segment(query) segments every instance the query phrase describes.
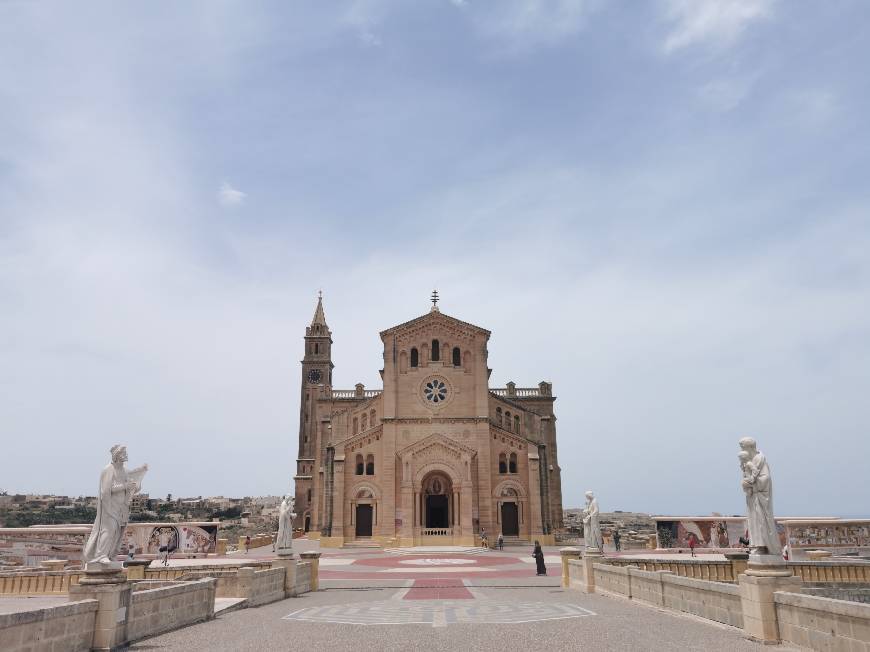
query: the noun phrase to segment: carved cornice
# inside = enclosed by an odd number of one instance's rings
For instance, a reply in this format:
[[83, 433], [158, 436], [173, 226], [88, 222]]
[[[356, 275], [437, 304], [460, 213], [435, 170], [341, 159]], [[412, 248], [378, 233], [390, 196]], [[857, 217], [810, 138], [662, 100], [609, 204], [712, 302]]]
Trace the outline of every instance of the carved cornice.
[[400, 458], [404, 458], [408, 456], [418, 457], [426, 450], [434, 448], [441, 448], [446, 449], [452, 453], [454, 457], [460, 458], [464, 456], [471, 458], [477, 455], [477, 451], [443, 434], [435, 433], [396, 452], [396, 456]]

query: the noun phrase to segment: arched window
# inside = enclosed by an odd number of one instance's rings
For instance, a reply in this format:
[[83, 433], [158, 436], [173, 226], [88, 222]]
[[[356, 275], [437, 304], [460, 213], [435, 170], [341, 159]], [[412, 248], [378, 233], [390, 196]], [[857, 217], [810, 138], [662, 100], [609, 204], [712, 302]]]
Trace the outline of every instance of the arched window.
[[501, 453], [499, 456], [499, 474], [503, 474], [507, 473], [508, 468], [507, 467], [507, 462], [505, 453]]
[[314, 346], [314, 352], [315, 354], [319, 354], [319, 343], [315, 343]]
[[310, 506], [312, 495], [312, 491], [313, 490], [309, 489], [307, 491], [307, 502]]
[[412, 347], [410, 354], [410, 367], [415, 368], [419, 366], [419, 353], [417, 347]]
[[375, 471], [374, 457], [373, 454], [369, 454], [366, 459], [366, 466], [365, 471], [366, 475], [374, 475]]
[[509, 431], [511, 430], [511, 414], [508, 410], [505, 413], [505, 429]]
[[376, 424], [376, 412], [373, 408], [370, 412], [370, 423], [373, 428]]
[[352, 433], [356, 435], [359, 431], [359, 427], [358, 418], [354, 417], [353, 419], [352, 426]]
[[432, 362], [440, 360], [440, 345], [438, 339], [433, 339], [431, 345], [431, 358]]
[[497, 409], [496, 407], [496, 421], [498, 426], [503, 426], [503, 415], [502, 410], [499, 406]]
[[514, 419], [514, 432], [518, 433], [519, 435], [520, 431], [520, 416], [515, 414]]
[[368, 419], [367, 414], [363, 413], [361, 419], [361, 428], [363, 431], [367, 429], [368, 425]]
[[516, 453], [511, 453], [509, 459], [509, 473], [513, 474], [517, 473], [517, 457]]
[[461, 366], [461, 352], [458, 346], [452, 349], [452, 360], [453, 366]]
[[357, 454], [356, 458], [355, 471], [355, 475], [364, 475], [364, 466], [363, 457], [361, 454]]

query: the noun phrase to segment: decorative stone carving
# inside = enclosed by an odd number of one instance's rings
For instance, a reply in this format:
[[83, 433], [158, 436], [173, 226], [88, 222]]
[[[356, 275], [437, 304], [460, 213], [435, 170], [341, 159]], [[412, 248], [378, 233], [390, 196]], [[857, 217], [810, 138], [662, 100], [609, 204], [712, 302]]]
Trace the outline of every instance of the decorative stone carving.
[[279, 516], [278, 520], [279, 524], [276, 545], [279, 554], [292, 554], [293, 540], [293, 528], [292, 523], [296, 516], [294, 508], [295, 501], [293, 496], [288, 494], [284, 498], [279, 508]]
[[[751, 557], [750, 561], [769, 563], [775, 562], [777, 557], [781, 562], [781, 546], [774, 518], [772, 498], [772, 483], [770, 469], [764, 454], [757, 450], [756, 441], [749, 436], [739, 440], [742, 477], [742, 487], [746, 496], [748, 525]], [[761, 559], [763, 555], [771, 558]]]
[[110, 449], [112, 462], [101, 471], [96, 518], [89, 537], [83, 549], [83, 560], [86, 571], [117, 571], [123, 567], [121, 563], [115, 560], [122, 537], [129, 520], [129, 508], [133, 495], [139, 492], [142, 480], [148, 469], [147, 464], [128, 472], [124, 465], [128, 458], [125, 446], [115, 445]]
[[583, 524], [585, 546], [588, 551], [599, 551], [603, 549], [603, 540], [600, 528], [598, 503], [592, 491], [585, 492], [586, 500], [586, 504], [584, 508], [582, 520]]

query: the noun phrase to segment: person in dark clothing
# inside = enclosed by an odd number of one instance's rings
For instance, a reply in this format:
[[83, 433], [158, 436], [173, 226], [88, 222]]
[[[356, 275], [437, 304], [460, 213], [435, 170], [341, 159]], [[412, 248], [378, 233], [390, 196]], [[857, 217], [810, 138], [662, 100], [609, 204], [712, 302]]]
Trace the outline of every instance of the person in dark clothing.
[[544, 555], [541, 547], [539, 541], [535, 540], [534, 547], [533, 556], [536, 561], [537, 571], [537, 575], [547, 575], [547, 570], [544, 561]]
[[620, 535], [618, 530], [614, 530], [613, 534], [612, 536], [616, 552], [621, 550], [620, 540], [621, 542], [621, 535]]

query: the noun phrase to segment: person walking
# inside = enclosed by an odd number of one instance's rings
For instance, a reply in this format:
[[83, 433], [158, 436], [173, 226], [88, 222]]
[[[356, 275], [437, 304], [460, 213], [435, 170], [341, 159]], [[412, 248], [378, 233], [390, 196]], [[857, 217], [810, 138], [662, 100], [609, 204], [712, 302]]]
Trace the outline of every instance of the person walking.
[[500, 532], [497, 538], [497, 547], [499, 551], [503, 551], [504, 540], [503, 533]]
[[488, 540], [485, 528], [481, 528], [480, 536], [481, 540], [481, 544], [484, 548], [488, 548]]
[[621, 536], [618, 530], [614, 530], [612, 537], [614, 543], [615, 549], [618, 553], [621, 549]]
[[688, 537], [688, 543], [691, 553], [691, 557], [695, 557], [695, 548], [697, 545], [697, 539], [694, 533], [690, 533]]
[[535, 540], [534, 545], [533, 556], [536, 560], [537, 574], [539, 576], [545, 576], [547, 573], [547, 571], [544, 560], [544, 555], [542, 549], [538, 540]]
[[246, 535], [245, 540], [245, 554], [248, 554], [250, 548], [251, 540], [250, 535]]

